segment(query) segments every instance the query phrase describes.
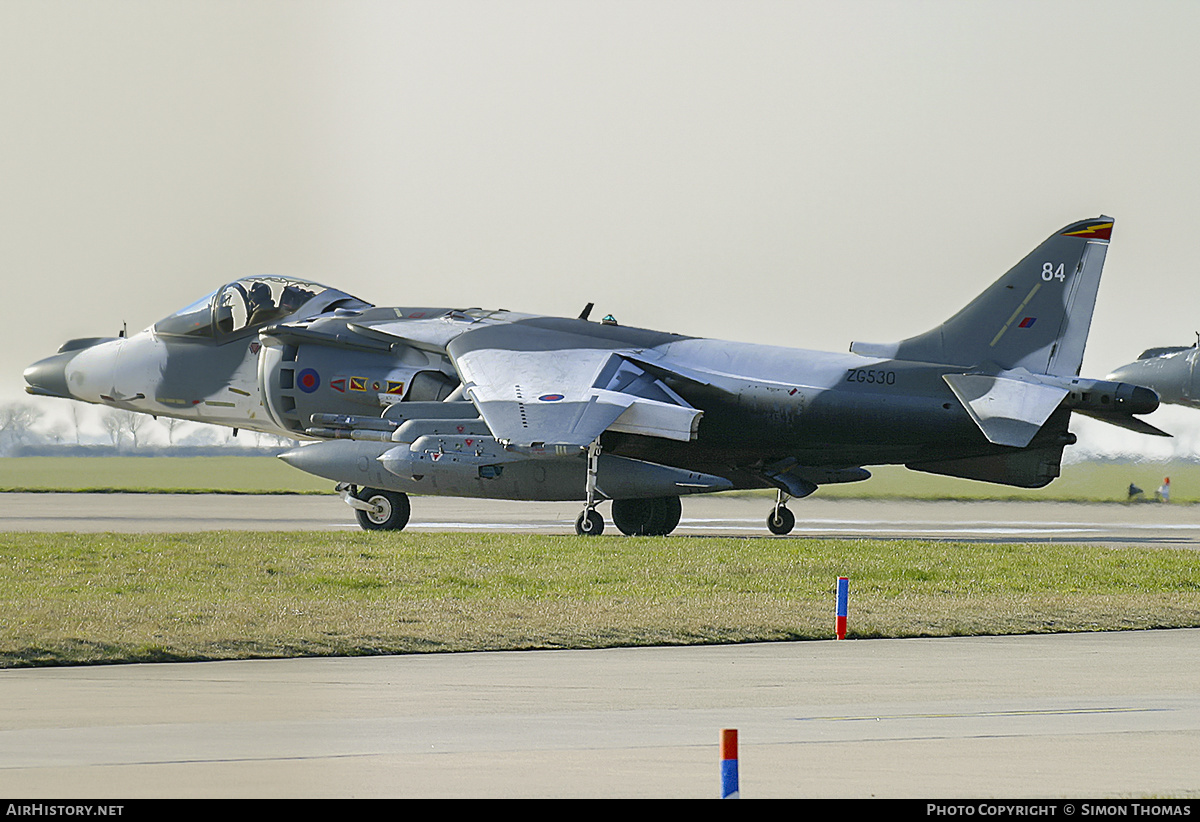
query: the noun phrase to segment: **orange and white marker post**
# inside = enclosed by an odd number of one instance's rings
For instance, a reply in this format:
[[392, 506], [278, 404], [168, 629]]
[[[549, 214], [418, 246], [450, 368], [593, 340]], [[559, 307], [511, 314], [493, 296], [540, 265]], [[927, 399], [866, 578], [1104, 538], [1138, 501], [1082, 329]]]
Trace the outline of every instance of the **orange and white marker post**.
[[738, 746], [737, 737], [738, 733], [736, 729], [722, 729], [720, 733], [721, 781], [721, 799], [740, 798], [738, 767]]

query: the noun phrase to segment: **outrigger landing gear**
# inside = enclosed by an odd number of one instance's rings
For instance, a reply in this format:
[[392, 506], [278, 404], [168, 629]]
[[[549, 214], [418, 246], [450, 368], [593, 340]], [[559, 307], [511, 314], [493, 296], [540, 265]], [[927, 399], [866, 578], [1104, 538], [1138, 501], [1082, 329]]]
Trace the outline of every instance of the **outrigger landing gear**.
[[771, 533], [778, 535], [785, 535], [791, 532], [795, 524], [795, 515], [785, 506], [791, 496], [781, 489], [777, 493], [776, 504], [767, 518], [767, 526]]
[[604, 522], [602, 515], [595, 510], [598, 503], [596, 482], [598, 470], [598, 462], [601, 449], [598, 438], [588, 446], [587, 463], [586, 497], [585, 508], [576, 521], [575, 528], [577, 534], [585, 536], [597, 536], [603, 534]]
[[365, 488], [360, 489], [355, 486], [347, 484], [339, 484], [336, 489], [344, 501], [355, 509], [356, 519], [363, 530], [401, 530], [407, 525], [411, 510], [408, 496], [402, 492]]

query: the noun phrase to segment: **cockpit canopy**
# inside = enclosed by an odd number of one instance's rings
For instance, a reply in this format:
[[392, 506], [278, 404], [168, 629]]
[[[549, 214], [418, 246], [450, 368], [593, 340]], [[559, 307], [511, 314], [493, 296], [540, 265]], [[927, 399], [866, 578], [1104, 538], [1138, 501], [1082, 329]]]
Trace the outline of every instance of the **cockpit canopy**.
[[277, 276], [247, 277], [229, 284], [156, 323], [153, 328], [158, 334], [214, 339], [220, 339], [264, 326], [298, 314], [313, 316], [337, 307], [362, 309], [371, 305], [348, 294], [313, 282]]

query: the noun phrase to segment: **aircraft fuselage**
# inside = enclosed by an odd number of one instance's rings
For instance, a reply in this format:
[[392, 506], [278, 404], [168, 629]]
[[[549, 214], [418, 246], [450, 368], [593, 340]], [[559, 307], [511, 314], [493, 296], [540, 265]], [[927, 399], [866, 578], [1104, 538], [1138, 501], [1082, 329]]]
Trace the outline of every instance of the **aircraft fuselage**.
[[770, 528], [786, 534], [786, 498], [805, 496], [823, 484], [866, 480], [868, 465], [901, 463], [918, 470], [1025, 487], [1041, 487], [1057, 476], [1072, 411], [1149, 434], [1163, 433], [1133, 416], [1155, 410], [1159, 399], [1145, 387], [1077, 377], [1113, 221], [1104, 217], [1072, 224], [1054, 234], [948, 321], [925, 333], [894, 344], [855, 344], [841, 354], [682, 336], [585, 318], [557, 318], [499, 310], [373, 306], [336, 289], [281, 277], [255, 277], [232, 282], [129, 339], [77, 340], [25, 371], [30, 393], [71, 398], [151, 414], [270, 432], [309, 442], [280, 456], [294, 466], [338, 482], [365, 527], [403, 528], [410, 493], [535, 500], [585, 499], [577, 532], [596, 533], [603, 527], [595, 503], [612, 498], [614, 518], [625, 533], [669, 533], [679, 521], [679, 496], [741, 488], [774, 488], [779, 492]]

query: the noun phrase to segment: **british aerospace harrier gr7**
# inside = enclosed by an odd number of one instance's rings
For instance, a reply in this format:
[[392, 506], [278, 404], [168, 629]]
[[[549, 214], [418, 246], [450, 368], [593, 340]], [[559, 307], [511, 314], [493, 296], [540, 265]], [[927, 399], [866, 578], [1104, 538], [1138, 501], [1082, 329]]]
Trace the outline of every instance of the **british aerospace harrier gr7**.
[[611, 499], [611, 519], [624, 534], [668, 535], [680, 521], [682, 496], [735, 489], [772, 488], [778, 493], [766, 521], [771, 532], [785, 535], [796, 521], [786, 504], [827, 484], [866, 480], [869, 465], [905, 464], [909, 469], [1023, 487], [1042, 487], [1058, 475], [1063, 448], [1076, 440], [1067, 428], [1072, 411], [1148, 434], [1163, 434], [1137, 417], [1159, 406], [1155, 392], [1135, 385], [1078, 376], [1113, 221], [1102, 216], [1059, 229], [953, 317], [927, 332], [892, 344], [853, 343], [848, 353], [828, 353], [690, 337], [588, 319], [551, 317], [500, 310], [374, 306], [336, 289], [282, 277], [252, 277], [233, 282], [132, 337], [74, 340], [25, 371], [28, 392], [279, 434], [308, 442], [281, 455], [286, 463], [333, 481], [366, 529], [401, 529], [409, 521], [409, 494], [524, 500], [579, 500], [578, 534], [600, 534], [605, 526], [598, 505]]

